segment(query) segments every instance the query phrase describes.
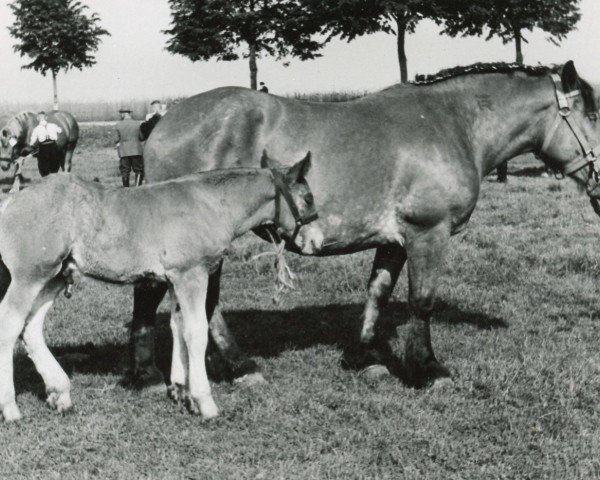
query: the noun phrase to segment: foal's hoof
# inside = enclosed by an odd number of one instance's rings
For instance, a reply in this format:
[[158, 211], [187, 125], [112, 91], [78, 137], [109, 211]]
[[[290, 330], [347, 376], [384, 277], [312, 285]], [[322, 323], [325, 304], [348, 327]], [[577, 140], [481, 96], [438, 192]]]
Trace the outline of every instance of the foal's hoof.
[[359, 372], [359, 377], [364, 378], [370, 380], [376, 380], [391, 376], [389, 369], [385, 365], [377, 364], [368, 366]]
[[454, 386], [454, 382], [451, 377], [442, 377], [435, 380], [434, 381], [431, 387], [432, 390], [439, 391], [444, 391], [452, 389]]
[[188, 408], [190, 412], [195, 415], [201, 415], [204, 420], [209, 420], [218, 416], [218, 408], [215, 403], [211, 396], [206, 397], [197, 399], [190, 396], [188, 400]]
[[233, 383], [239, 386], [246, 387], [250, 387], [258, 385], [264, 385], [269, 384], [260, 372], [253, 372], [255, 373], [250, 373], [237, 378], [233, 380]]
[[67, 392], [57, 393], [59, 392], [51, 392], [48, 396], [46, 401], [51, 408], [56, 409], [60, 413], [66, 413], [72, 409], [72, 403], [70, 398], [70, 394], [67, 390]]
[[10, 404], [3, 408], [2, 413], [5, 422], [14, 422], [20, 420], [22, 417], [19, 409], [16, 403], [14, 402]]

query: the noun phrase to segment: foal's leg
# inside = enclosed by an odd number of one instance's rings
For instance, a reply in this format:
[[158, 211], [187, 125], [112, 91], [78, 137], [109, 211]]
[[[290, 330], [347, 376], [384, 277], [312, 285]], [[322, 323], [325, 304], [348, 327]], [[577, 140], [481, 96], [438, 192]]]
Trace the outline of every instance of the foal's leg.
[[380, 331], [378, 323], [382, 312], [386, 306], [406, 260], [406, 250], [398, 244], [390, 244], [377, 249], [368, 286], [368, 295], [360, 323], [358, 350], [353, 346], [344, 352], [343, 364], [347, 367], [357, 369], [363, 369], [369, 366], [389, 364], [392, 354], [386, 336]]
[[46, 315], [55, 300], [58, 293], [63, 289], [65, 284], [63, 279], [58, 279], [50, 282], [40, 293], [35, 302], [23, 333], [23, 341], [26, 349], [38, 372], [42, 376], [45, 386], [47, 395], [47, 403], [60, 412], [68, 411], [72, 406], [70, 395], [70, 381], [67, 375], [47, 347], [43, 334], [43, 327]]
[[410, 322], [404, 357], [405, 379], [407, 383], [416, 387], [422, 387], [438, 379], [451, 376], [448, 369], [438, 362], [435, 357], [431, 343], [430, 328], [430, 319], [434, 303], [435, 288], [443, 266], [449, 235], [449, 229], [447, 225], [441, 224], [429, 230], [411, 234], [407, 244], [409, 285], [409, 298]]
[[208, 342], [208, 321], [206, 313], [206, 295], [208, 284], [208, 273], [201, 267], [197, 267], [171, 277], [174, 291], [180, 306], [183, 319], [183, 335], [188, 353], [188, 383], [190, 398], [190, 408], [195, 413], [198, 408], [204, 419], [212, 418], [218, 415], [218, 409], [212, 397], [205, 364], [206, 349]]
[[170, 324], [173, 338], [172, 361], [171, 360], [170, 384], [168, 392], [170, 397], [177, 402], [184, 400], [187, 383], [188, 361], [188, 353], [183, 334], [183, 320], [177, 298], [172, 288], [170, 292], [171, 302], [171, 311]]
[[23, 328], [26, 318], [30, 313], [35, 299], [41, 288], [31, 285], [19, 284], [13, 280], [0, 304], [0, 409], [5, 421], [16, 421], [22, 417], [16, 404], [13, 373], [13, 354], [15, 344]]

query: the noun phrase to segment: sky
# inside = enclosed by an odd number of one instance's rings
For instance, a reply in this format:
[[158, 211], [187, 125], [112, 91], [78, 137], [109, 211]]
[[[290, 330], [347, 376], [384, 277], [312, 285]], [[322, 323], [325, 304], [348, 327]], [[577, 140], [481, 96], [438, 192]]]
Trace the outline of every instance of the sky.
[[[194, 63], [183, 57], [170, 54], [165, 49], [167, 36], [161, 31], [169, 27], [170, 17], [167, 0], [82, 0], [102, 19], [102, 26], [112, 34], [104, 38], [96, 55], [97, 64], [91, 68], [60, 73], [58, 79], [59, 99], [73, 101], [112, 101], [187, 96], [224, 85], [250, 86], [247, 60], [229, 62], [203, 61]], [[395, 37], [387, 34], [373, 34], [350, 42], [334, 40], [323, 49], [321, 58], [303, 62], [291, 58], [289, 67], [268, 57], [259, 60], [259, 81], [265, 81], [271, 92], [279, 94], [343, 91], [374, 91], [398, 82], [399, 76]], [[433, 22], [424, 21], [418, 24], [416, 32], [407, 38], [407, 54], [410, 79], [417, 73], [433, 73], [443, 68], [483, 61], [514, 61], [514, 44], [503, 45], [500, 40], [471, 37], [454, 39], [440, 34], [440, 29]], [[576, 31], [571, 32], [558, 48], [547, 40], [543, 31], [526, 34], [527, 43], [523, 45], [525, 64], [560, 63], [573, 59], [580, 75], [592, 82], [600, 82], [600, 28], [600, 0], [581, 0], [582, 18]], [[19, 68], [27, 61], [12, 50], [14, 42], [6, 29], [14, 21], [7, 0], [0, 1], [0, 103], [52, 102], [52, 78]]]

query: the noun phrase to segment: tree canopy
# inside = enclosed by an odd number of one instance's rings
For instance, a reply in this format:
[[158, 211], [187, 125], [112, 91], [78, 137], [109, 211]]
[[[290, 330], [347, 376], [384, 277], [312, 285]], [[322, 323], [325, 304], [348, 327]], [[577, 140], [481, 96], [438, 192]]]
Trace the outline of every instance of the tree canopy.
[[169, 0], [172, 18], [171, 28], [164, 32], [171, 36], [167, 43], [167, 50], [172, 53], [183, 55], [193, 61], [215, 59], [222, 61], [233, 61], [241, 57], [249, 59], [251, 87], [257, 89], [257, 70], [256, 60], [262, 53], [280, 59], [291, 56], [304, 60], [319, 57], [318, 50], [325, 44], [314, 37], [320, 30], [320, 21], [310, 13], [305, 2], [301, 0]]
[[548, 40], [556, 44], [562, 40], [568, 33], [574, 29], [581, 16], [579, 8], [580, 0], [479, 0], [475, 2], [467, 0], [456, 0], [452, 8], [459, 11], [459, 15], [448, 15], [444, 32], [453, 36], [460, 34], [479, 36], [487, 32], [487, 40], [497, 36], [505, 43], [515, 40], [516, 54], [516, 62], [523, 63], [522, 42], [527, 40], [523, 37], [523, 32], [539, 29], [549, 34]]
[[315, 15], [320, 17], [324, 26], [322, 30], [331, 36], [337, 36], [348, 41], [353, 41], [356, 37], [377, 32], [382, 32], [395, 34], [397, 38], [397, 49], [401, 81], [406, 82], [408, 78], [407, 58], [406, 54], [405, 41], [406, 34], [413, 33], [419, 21], [425, 18], [431, 19], [437, 23], [442, 22], [445, 16], [451, 13], [451, 0], [307, 0]]
[[88, 7], [75, 0], [15, 0], [10, 6], [16, 21], [7, 29], [17, 42], [12, 48], [21, 55], [29, 57], [32, 61], [21, 68], [34, 70], [45, 76], [49, 70], [53, 75], [55, 106], [57, 106], [56, 75], [60, 70], [67, 71], [72, 68], [81, 69], [94, 65], [96, 61], [93, 52], [97, 51], [103, 35], [110, 34], [100, 26], [100, 17], [95, 13], [87, 14]]

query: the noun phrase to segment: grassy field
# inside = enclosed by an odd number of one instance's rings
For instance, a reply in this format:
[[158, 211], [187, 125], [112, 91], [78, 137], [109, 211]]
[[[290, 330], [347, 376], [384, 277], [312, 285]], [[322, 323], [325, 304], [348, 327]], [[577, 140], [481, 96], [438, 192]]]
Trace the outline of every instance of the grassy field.
[[[432, 328], [435, 353], [453, 372], [454, 386], [442, 390], [413, 390], [393, 378], [370, 381], [339, 366], [340, 355], [359, 316], [373, 252], [321, 259], [288, 256], [292, 267], [302, 279], [300, 288], [287, 294], [282, 305], [272, 304], [273, 272], [267, 260], [254, 263], [248, 258], [267, 247], [250, 236], [241, 240], [225, 267], [222, 297], [226, 315], [242, 347], [259, 363], [270, 384], [243, 389], [224, 382], [212, 384], [222, 416], [208, 423], [181, 411], [164, 396], [132, 393], [115, 385], [127, 364], [127, 328], [132, 309], [132, 289], [84, 281], [76, 285], [72, 300], [60, 297], [48, 318], [46, 332], [49, 344], [71, 376], [75, 412], [63, 417], [45, 407], [42, 382], [21, 348], [16, 353], [16, 387], [24, 420], [16, 425], [0, 425], [0, 478], [80, 479], [84, 478], [293, 479], [584, 479], [600, 477], [600, 285], [599, 220], [571, 182], [539, 178], [540, 169], [531, 161], [513, 163], [508, 185], [485, 182], [479, 204], [467, 232], [452, 239], [447, 268], [440, 279], [439, 298]], [[74, 172], [118, 184], [117, 161], [108, 127], [83, 127], [81, 143], [74, 160]], [[406, 326], [407, 276], [403, 273], [387, 316], [397, 327], [396, 347], [401, 352]], [[168, 369], [170, 343], [166, 303], [160, 308], [158, 356], [161, 368]], [[28, 165], [24, 174], [37, 180], [34, 165]]]

